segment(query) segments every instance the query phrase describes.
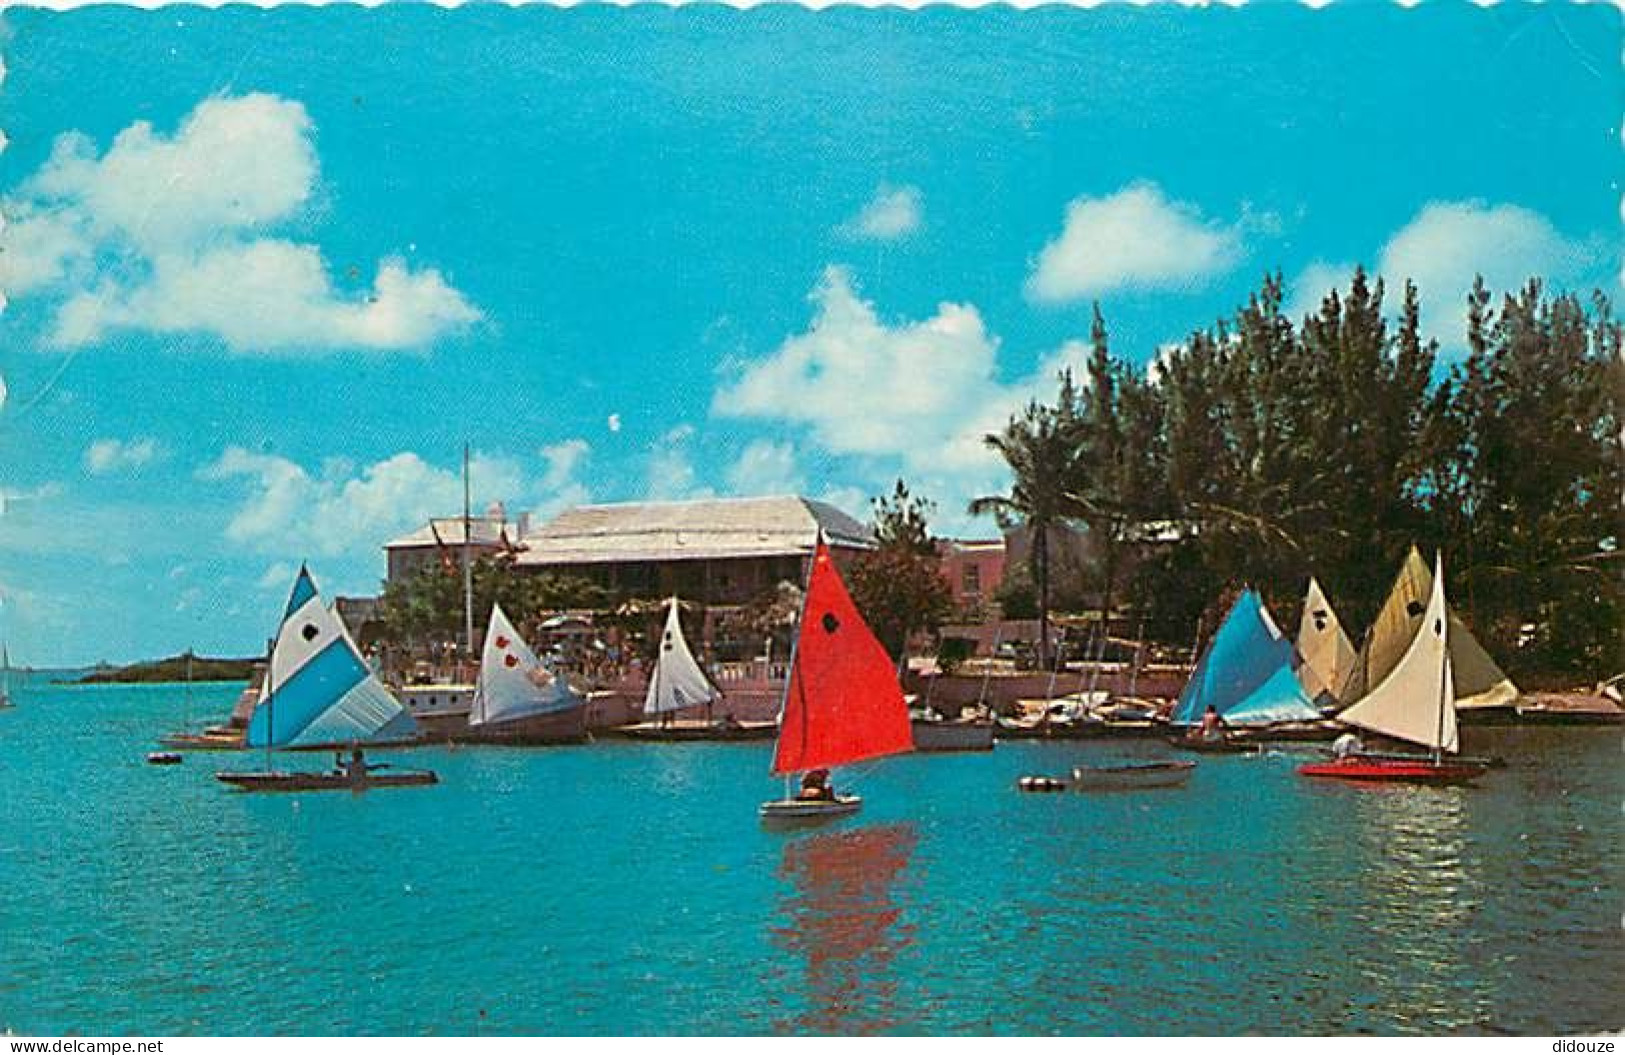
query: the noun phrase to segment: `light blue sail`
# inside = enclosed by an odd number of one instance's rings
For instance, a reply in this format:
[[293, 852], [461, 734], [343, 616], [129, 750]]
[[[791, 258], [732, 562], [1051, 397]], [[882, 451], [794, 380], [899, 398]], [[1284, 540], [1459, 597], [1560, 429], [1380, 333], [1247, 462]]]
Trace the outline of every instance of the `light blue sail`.
[[417, 734], [414, 720], [370, 670], [336, 613], [325, 607], [308, 570], [301, 567], [270, 657], [267, 694], [250, 718], [246, 743], [252, 747], [316, 747], [409, 740]]
[[1210, 705], [1229, 725], [1264, 725], [1278, 722], [1319, 719], [1320, 714], [1303, 689], [1294, 668], [1294, 647], [1280, 633], [1255, 590], [1248, 589], [1239, 597], [1207, 647], [1180, 696], [1171, 720], [1176, 725], [1196, 725]]

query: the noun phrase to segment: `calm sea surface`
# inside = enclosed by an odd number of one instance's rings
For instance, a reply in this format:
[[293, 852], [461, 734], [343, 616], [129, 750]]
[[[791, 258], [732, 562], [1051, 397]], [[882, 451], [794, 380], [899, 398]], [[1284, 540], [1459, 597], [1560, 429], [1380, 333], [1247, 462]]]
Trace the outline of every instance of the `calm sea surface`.
[[182, 687], [65, 687], [34, 677], [0, 719], [0, 1028], [26, 1034], [401, 1033], [1567, 1033], [1625, 1026], [1625, 821], [1621, 734], [1603, 729], [1483, 731], [1467, 747], [1507, 755], [1511, 764], [1470, 789], [1351, 788], [1297, 777], [1292, 755], [1203, 759], [1188, 788], [1140, 793], [1020, 795], [1015, 778], [1110, 756], [1159, 754], [1158, 745], [1003, 744], [991, 755], [901, 758], [858, 771], [864, 813], [831, 829], [788, 835], [763, 831], [754, 810], [780, 786], [766, 777], [770, 745], [596, 745], [582, 748], [424, 750], [390, 756], [439, 770], [440, 787], [288, 797], [235, 794], [212, 779], [214, 768], [257, 764], [258, 756], [193, 754], [178, 768], [143, 764], [157, 732], [229, 707], [236, 686]]

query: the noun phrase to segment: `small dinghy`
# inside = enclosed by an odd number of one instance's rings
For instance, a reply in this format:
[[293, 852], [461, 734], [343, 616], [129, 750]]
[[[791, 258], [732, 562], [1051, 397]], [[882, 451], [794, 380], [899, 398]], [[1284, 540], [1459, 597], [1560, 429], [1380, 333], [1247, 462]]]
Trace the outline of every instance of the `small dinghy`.
[[1127, 790], [1178, 786], [1188, 781], [1196, 766], [1194, 761], [1148, 761], [1096, 766], [1078, 766], [1073, 769], [1071, 785], [1074, 790], [1082, 791], [1103, 790]]
[[[1436, 556], [1427, 605], [1406, 650], [1381, 681], [1338, 716], [1340, 722], [1430, 750], [1430, 755], [1377, 754], [1358, 750], [1329, 761], [1310, 763], [1297, 768], [1302, 776], [1347, 780], [1439, 784], [1466, 784], [1486, 774], [1490, 761], [1461, 757], [1450, 640], [1452, 625], [1445, 592], [1442, 553]], [[1408, 562], [1395, 589], [1399, 591], [1413, 573]]]
[[[914, 742], [907, 707], [893, 663], [858, 611], [836, 569], [826, 541], [820, 533], [812, 562], [789, 676], [786, 685], [771, 773], [786, 777], [786, 797], [761, 804], [759, 813], [763, 823], [813, 823], [852, 814], [862, 808], [859, 796], [836, 793], [829, 782], [829, 768], [914, 750]], [[800, 794], [791, 794], [790, 776], [804, 773]]]
[[217, 772], [216, 778], [243, 791], [264, 792], [297, 792], [331, 790], [362, 791], [374, 788], [438, 785], [437, 773], [426, 770], [402, 770], [386, 773], [376, 771], [372, 766], [369, 771], [353, 775], [348, 772]]
[[155, 751], [147, 754], [146, 758], [147, 764], [163, 766], [181, 764], [184, 757], [179, 753], [171, 751]]

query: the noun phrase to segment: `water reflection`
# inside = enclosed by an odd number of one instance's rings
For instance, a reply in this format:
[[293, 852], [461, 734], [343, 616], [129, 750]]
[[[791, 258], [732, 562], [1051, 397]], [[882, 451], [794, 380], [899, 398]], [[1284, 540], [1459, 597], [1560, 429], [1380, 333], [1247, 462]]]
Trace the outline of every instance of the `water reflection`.
[[1359, 957], [1364, 993], [1402, 1028], [1425, 1030], [1460, 1029], [1483, 1023], [1493, 1011], [1481, 981], [1486, 964], [1480, 963], [1473, 919], [1485, 896], [1479, 870], [1469, 862], [1468, 800], [1473, 788], [1362, 787], [1355, 812], [1355, 834], [1364, 868], [1361, 896], [1351, 915], [1369, 937], [1369, 951]]
[[781, 1032], [828, 1034], [873, 1034], [895, 1028], [899, 1024], [893, 963], [897, 954], [912, 942], [912, 931], [904, 922], [894, 893], [915, 849], [917, 835], [912, 824], [899, 824], [811, 835], [787, 842], [778, 874], [793, 886], [782, 902], [783, 923], [774, 929], [775, 944], [805, 960], [804, 991], [805, 1011], [776, 1025]]

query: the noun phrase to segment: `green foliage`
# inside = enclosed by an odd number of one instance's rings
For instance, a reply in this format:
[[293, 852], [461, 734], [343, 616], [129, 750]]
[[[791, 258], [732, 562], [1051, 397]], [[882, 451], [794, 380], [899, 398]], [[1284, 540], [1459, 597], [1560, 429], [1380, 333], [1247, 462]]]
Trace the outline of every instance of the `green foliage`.
[[[1089, 526], [1105, 608], [1121, 577], [1153, 635], [1184, 648], [1200, 614], [1221, 591], [1245, 582], [1258, 586], [1279, 613], [1294, 612], [1308, 574], [1319, 576], [1349, 627], [1372, 619], [1409, 544], [1444, 548], [1453, 603], [1495, 656], [1512, 670], [1603, 677], [1621, 666], [1619, 526], [1625, 461], [1621, 433], [1625, 388], [1620, 328], [1605, 297], [1552, 296], [1535, 280], [1496, 305], [1480, 282], [1466, 301], [1468, 356], [1447, 371], [1437, 364], [1437, 344], [1420, 330], [1420, 293], [1407, 283], [1396, 305], [1385, 305], [1385, 286], [1356, 269], [1346, 290], [1333, 291], [1297, 325], [1284, 314], [1282, 280], [1272, 274], [1235, 314], [1162, 354], [1151, 379], [1112, 356], [1097, 308], [1083, 388], [1063, 374], [1054, 405], [1032, 404], [988, 441], [1011, 468], [1011, 493], [973, 501], [971, 512], [1027, 524], [1039, 539], [1061, 522]], [[1053, 604], [1044, 547], [1036, 544], [1027, 572], [1041, 620]], [[1178, 541], [1147, 544], [1149, 524], [1173, 529]], [[1020, 607], [1023, 585], [1011, 579], [1008, 599]]]
[[876, 549], [859, 554], [844, 576], [857, 605], [873, 632], [892, 655], [901, 657], [910, 635], [918, 631], [933, 632], [953, 612], [952, 591], [941, 571], [936, 541], [930, 536], [927, 519], [936, 507], [929, 501], [912, 495], [900, 479], [890, 496], [874, 499]]
[[959, 637], [946, 636], [939, 639], [936, 655], [937, 668], [943, 675], [953, 675], [974, 653], [976, 644], [973, 640]]
[[[477, 558], [471, 567], [473, 602], [476, 630], [483, 628], [493, 603], [499, 603], [518, 627], [534, 622], [548, 613], [566, 609], [604, 609], [615, 601], [610, 592], [585, 579], [548, 573], [520, 572], [507, 556]], [[381, 598], [382, 639], [400, 645], [437, 641], [453, 641], [461, 636], [464, 623], [464, 592], [460, 569], [430, 565], [411, 577], [386, 583]]]

